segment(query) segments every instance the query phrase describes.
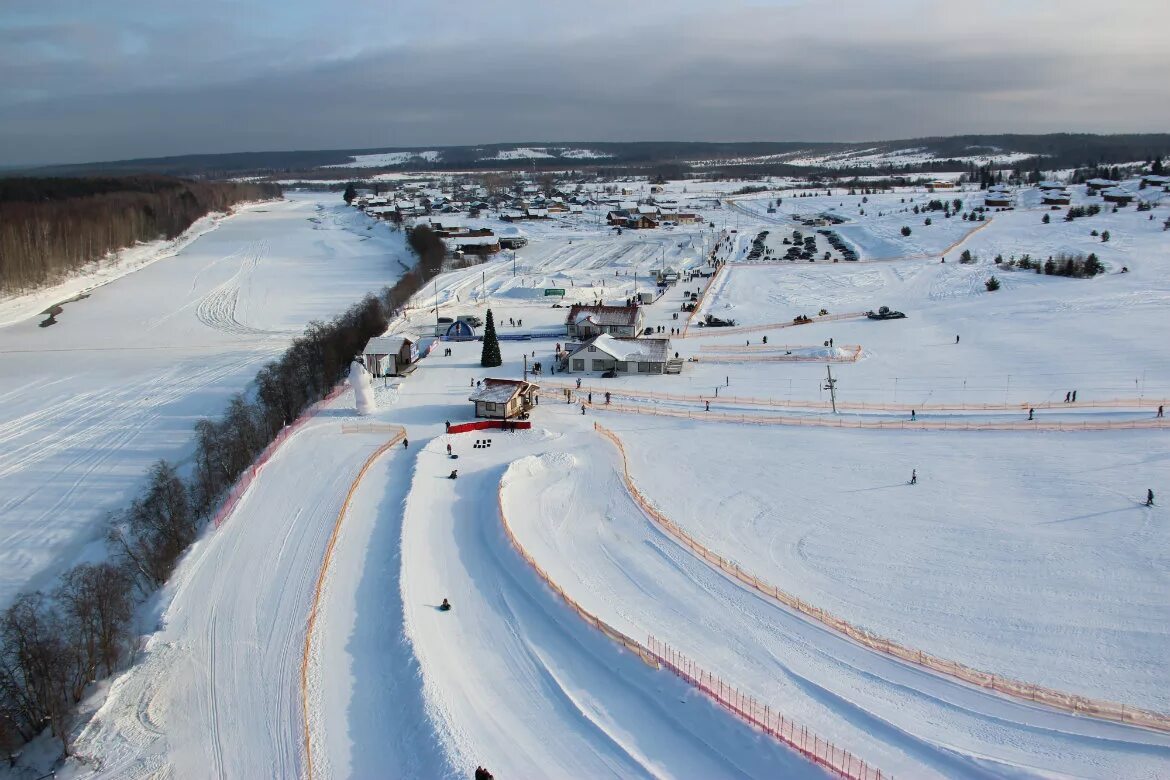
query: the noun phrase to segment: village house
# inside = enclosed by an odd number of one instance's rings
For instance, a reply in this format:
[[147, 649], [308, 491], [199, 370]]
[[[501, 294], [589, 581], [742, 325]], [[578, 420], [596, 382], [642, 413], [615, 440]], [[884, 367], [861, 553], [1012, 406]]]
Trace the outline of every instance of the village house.
[[539, 386], [522, 380], [498, 379], [488, 378], [483, 380], [482, 384], [469, 398], [475, 405], [475, 414], [476, 418], [507, 419], [526, 414], [534, 407], [536, 394], [539, 390]]
[[497, 233], [501, 248], [506, 249], [517, 249], [527, 245], [528, 241], [527, 237], [516, 227], [504, 227]]
[[496, 253], [501, 250], [501, 244], [498, 237], [488, 231], [487, 235], [461, 235], [450, 237], [443, 241], [451, 253], [461, 252], [465, 254], [487, 255]]
[[658, 227], [659, 223], [656, 215], [652, 216], [648, 214], [639, 213], [630, 216], [626, 222], [626, 226], [632, 229], [653, 229]]
[[1099, 191], [1116, 187], [1119, 183], [1109, 179], [1097, 178], [1086, 181], [1087, 194], [1095, 196]]
[[616, 306], [576, 304], [570, 308], [566, 322], [568, 338], [581, 340], [604, 334], [620, 337], [634, 338], [640, 334], [644, 323], [644, 316], [640, 306]]
[[571, 373], [585, 373], [613, 371], [618, 374], [662, 374], [670, 357], [671, 340], [664, 338], [616, 338], [606, 333], [593, 338], [570, 351], [564, 367]]
[[415, 342], [402, 336], [380, 336], [371, 338], [363, 349], [361, 357], [365, 366], [372, 376], [379, 377], [398, 375], [408, 366], [418, 360], [418, 350]]
[[1065, 190], [1046, 190], [1042, 196], [1042, 204], [1047, 205], [1069, 205], [1071, 202], [1071, 194]]
[[1117, 188], [1104, 190], [1101, 194], [1104, 201], [1121, 205], [1126, 205], [1133, 201], [1135, 197], [1133, 193]]
[[928, 190], [933, 191], [948, 190], [952, 190], [956, 189], [957, 185], [955, 181], [936, 180], [928, 183], [927, 186]]

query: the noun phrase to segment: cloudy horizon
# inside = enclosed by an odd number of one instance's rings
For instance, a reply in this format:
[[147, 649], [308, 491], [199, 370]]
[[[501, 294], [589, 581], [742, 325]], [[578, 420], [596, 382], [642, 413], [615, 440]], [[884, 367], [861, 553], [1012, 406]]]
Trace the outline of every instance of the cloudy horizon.
[[789, 0], [625, 4], [603, 0], [585, 6], [489, 1], [468, 8], [452, 1], [338, 8], [292, 0], [275, 16], [256, 3], [217, 0], [172, 9], [142, 0], [111, 0], [94, 6], [61, 0], [9, 0], [0, 11], [0, 67], [8, 76], [0, 86], [0, 165], [63, 163], [202, 153], [466, 145], [531, 141], [862, 141], [980, 133], [1167, 132], [1170, 119], [1164, 84], [1170, 59], [1162, 33], [1170, 22], [1170, 5], [1144, 0], [1107, 7], [1081, 0], [1052, 5], [1028, 0], [989, 0], [975, 7], [911, 0], [881, 2]]

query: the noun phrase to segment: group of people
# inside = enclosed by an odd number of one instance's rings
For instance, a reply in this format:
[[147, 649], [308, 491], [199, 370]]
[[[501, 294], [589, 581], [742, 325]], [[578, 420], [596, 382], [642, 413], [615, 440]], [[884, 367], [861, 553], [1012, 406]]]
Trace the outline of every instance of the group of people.
[[1075, 403], [1077, 400], [1077, 390], [1072, 390], [1067, 392], [1064, 399], [1064, 403]]
[[522, 326], [522, 319], [516, 319], [509, 317], [509, 326], [520, 327]]

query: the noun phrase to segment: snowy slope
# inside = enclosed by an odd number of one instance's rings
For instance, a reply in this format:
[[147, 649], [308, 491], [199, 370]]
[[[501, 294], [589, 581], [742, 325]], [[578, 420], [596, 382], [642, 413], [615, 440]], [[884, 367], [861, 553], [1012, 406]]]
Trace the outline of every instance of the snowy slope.
[[[208, 532], [181, 564], [166, 591], [169, 602], [139, 664], [116, 681], [106, 705], [76, 741], [79, 754], [98, 756], [98, 778], [152, 777], [161, 771], [178, 778], [208, 774], [219, 777], [296, 776], [303, 773], [302, 715], [300, 677], [305, 618], [334, 518], [359, 467], [385, 436], [340, 434], [339, 418], [326, 410], [281, 447], [223, 526]], [[312, 485], [311, 490], [296, 490], [296, 485]]]
[[[630, 450], [635, 480], [669, 515], [741, 565], [869, 628], [1003, 674], [1166, 710], [1165, 510], [1136, 506], [1148, 485], [1164, 495], [1165, 429], [1095, 433], [886, 431], [734, 425], [605, 412], [601, 389], [668, 392], [685, 398], [635, 401], [643, 407], [733, 412], [746, 407], [734, 395], [803, 403], [794, 413], [826, 424], [857, 419], [905, 420], [916, 405], [925, 420], [1022, 420], [1031, 402], [1047, 420], [1152, 418], [1150, 400], [1170, 396], [1170, 364], [1159, 347], [1170, 337], [1164, 201], [1149, 215], [1130, 209], [1044, 226], [1030, 196], [983, 224], [937, 218], [905, 239], [898, 230], [910, 207], [934, 196], [908, 189], [877, 195], [791, 197], [771, 216], [759, 198], [702, 213], [719, 226], [611, 234], [592, 213], [531, 225], [529, 246], [485, 264], [444, 274], [417, 296], [393, 331], [424, 335], [436, 317], [493, 310], [501, 335], [537, 338], [502, 342], [503, 366], [481, 369], [478, 343], [445, 344], [395, 387], [378, 387], [383, 406], [373, 420], [407, 426], [411, 445], [375, 465], [358, 489], [324, 591], [309, 713], [315, 776], [461, 776], [483, 763], [500, 776], [816, 776], [811, 766], [603, 639], [535, 578], [501, 532], [495, 497], [502, 478], [504, 507], [522, 543], [575, 599], [633, 636], [654, 635], [822, 734], [899, 777], [1158, 778], [1170, 774], [1170, 737], [994, 696], [868, 651], [730, 581], [656, 530], [625, 493], [613, 448], [591, 430], [595, 418], [617, 429]], [[848, 236], [871, 262], [731, 267], [703, 304], [752, 325], [780, 324], [823, 307], [838, 313], [891, 305], [910, 314], [900, 321], [846, 320], [736, 334], [691, 331], [671, 345], [686, 361], [682, 375], [585, 379], [598, 406], [581, 413], [584, 392], [566, 403], [555, 377], [547, 375], [533, 433], [443, 436], [443, 422], [469, 419], [469, 387], [485, 376], [516, 377], [535, 360], [549, 364], [566, 312], [543, 295], [546, 286], [567, 289], [566, 301], [622, 301], [659, 266], [694, 267], [719, 236], [735, 236], [736, 258], [761, 228], [775, 247], [802, 216], [832, 205], [850, 218]], [[290, 642], [283, 625], [307, 609], [296, 583], [286, 599], [254, 601], [220, 590], [227, 613], [255, 620], [234, 645], [206, 641], [206, 622], [179, 580], [166, 643], [194, 647], [204, 667], [186, 666], [175, 683], [165, 662], [115, 687], [109, 704], [86, 749], [112, 766], [154, 766], [176, 775], [216, 749], [202, 709], [172, 707], [166, 740], [135, 727], [146, 688], [189, 702], [211, 688], [209, 668], [248, 669], [251, 655], [279, 658]], [[371, 443], [324, 420], [288, 443], [282, 472], [269, 467], [252, 490], [276, 507], [311, 506], [327, 516]], [[323, 529], [306, 530], [297, 551], [259, 565], [234, 547], [255, 551], [285, 530], [268, 515], [251, 517], [263, 543], [233, 519], [191, 557], [226, 581], [297, 582], [308, 574]], [[273, 723], [237, 747], [241, 763], [299, 760], [300, 719], [274, 691], [288, 666], [238, 682], [247, 715]], [[854, 405], [836, 418], [826, 410], [825, 365], [751, 360], [763, 338], [817, 355], [826, 340], [863, 346], [862, 360], [833, 367], [840, 401]], [[1097, 250], [1111, 272], [1091, 281], [996, 269], [993, 255]], [[695, 279], [645, 309], [648, 326], [678, 327], [683, 287], [700, 287]], [[741, 182], [670, 184], [670, 196], [725, 196]], [[704, 363], [702, 355], [737, 350], [743, 362]], [[308, 463], [338, 463], [335, 473], [308, 473]], [[1000, 405], [992, 410], [938, 409], [943, 404]], [[997, 294], [982, 287], [993, 272], [1004, 282]], [[973, 265], [954, 262], [964, 247], [977, 255]], [[455, 606], [449, 614], [433, 609], [446, 596]], [[1081, 404], [1059, 403], [1075, 387]], [[1112, 231], [1105, 244], [1090, 229]], [[448, 440], [460, 458], [445, 459]]]
[[199, 416], [220, 413], [230, 394], [244, 389], [261, 364], [279, 353], [310, 319], [331, 316], [400, 275], [406, 254], [400, 237], [381, 225], [367, 231], [370, 221], [332, 198], [322, 205], [314, 197], [294, 196], [290, 200], [245, 210], [171, 256], [93, 291], [89, 298], [66, 305], [55, 326], [40, 329], [34, 319], [0, 328], [0, 396], [6, 400], [0, 411], [0, 606], [23, 587], [42, 585], [84, 551], [87, 544], [104, 536], [104, 513], [122, 507], [151, 462], [159, 458], [182, 459], [189, 450], [192, 425]]

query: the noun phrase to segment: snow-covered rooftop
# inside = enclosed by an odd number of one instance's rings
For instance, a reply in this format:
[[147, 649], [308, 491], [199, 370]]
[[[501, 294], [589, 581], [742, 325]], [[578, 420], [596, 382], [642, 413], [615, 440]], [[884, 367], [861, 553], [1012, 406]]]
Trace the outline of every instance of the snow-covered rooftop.
[[669, 339], [663, 338], [646, 338], [648, 339], [614, 337], [608, 334], [602, 334], [583, 344], [578, 352], [594, 347], [599, 350], [604, 352], [618, 361], [665, 362], [668, 358], [671, 344]]
[[378, 336], [370, 339], [362, 350], [362, 354], [397, 354], [401, 349], [405, 343], [410, 343], [409, 340], [402, 336]]
[[475, 402], [507, 403], [516, 395], [529, 389], [539, 389], [537, 385], [520, 380], [496, 379], [489, 378], [484, 380], [482, 386], [469, 396], [469, 400]]

